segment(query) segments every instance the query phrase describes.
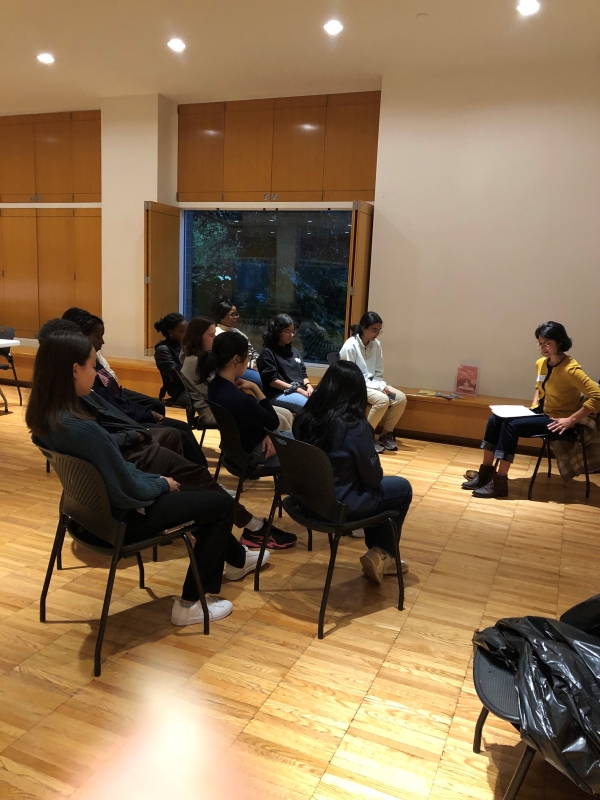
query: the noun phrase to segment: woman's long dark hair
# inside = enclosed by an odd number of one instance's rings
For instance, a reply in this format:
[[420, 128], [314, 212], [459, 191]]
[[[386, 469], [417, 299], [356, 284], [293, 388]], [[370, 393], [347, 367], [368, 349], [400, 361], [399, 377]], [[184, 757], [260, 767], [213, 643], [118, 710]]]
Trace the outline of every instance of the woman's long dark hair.
[[190, 320], [182, 341], [182, 347], [185, 357], [192, 356], [199, 356], [204, 350], [202, 341], [204, 335], [209, 328], [215, 324], [213, 320], [202, 316], [195, 316]]
[[196, 373], [196, 379], [198, 383], [202, 383], [206, 381], [210, 375], [222, 368], [227, 364], [236, 356], [243, 360], [248, 354], [249, 348], [249, 341], [243, 334], [233, 331], [227, 331], [217, 336], [214, 341], [212, 350], [202, 352], [198, 358]]
[[32, 387], [25, 417], [26, 422], [33, 435], [47, 435], [50, 431], [63, 427], [61, 419], [63, 413], [68, 412], [79, 417], [86, 418], [79, 403], [75, 389], [73, 370], [74, 363], [84, 366], [90, 355], [92, 348], [90, 340], [83, 334], [78, 332], [58, 331], [41, 340], [35, 361]]
[[285, 329], [291, 325], [294, 325], [294, 321], [291, 316], [282, 313], [270, 320], [265, 327], [263, 333], [263, 340], [264, 346], [270, 348], [279, 344], [279, 336]]
[[368, 328], [375, 324], [383, 324], [382, 318], [376, 312], [368, 311], [361, 318], [358, 324], [351, 325], [351, 331], [353, 335], [361, 334]]
[[319, 384], [294, 422], [293, 431], [295, 438], [314, 445], [328, 452], [331, 446], [336, 423], [341, 422], [353, 428], [360, 420], [365, 420], [365, 412], [367, 405], [367, 392], [364, 377], [359, 367], [352, 362], [342, 360], [329, 367]]

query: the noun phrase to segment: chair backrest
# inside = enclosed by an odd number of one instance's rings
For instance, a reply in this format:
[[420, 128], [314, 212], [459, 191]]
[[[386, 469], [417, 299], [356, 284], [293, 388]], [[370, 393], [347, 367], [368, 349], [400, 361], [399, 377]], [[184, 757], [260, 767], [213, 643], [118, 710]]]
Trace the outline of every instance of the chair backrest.
[[239, 430], [234, 417], [227, 409], [211, 401], [206, 401], [214, 416], [221, 437], [220, 448], [225, 458], [241, 469], [245, 469], [249, 466], [250, 455], [244, 451]]
[[325, 452], [315, 446], [284, 436], [277, 431], [268, 433], [276, 449], [281, 468], [281, 492], [289, 495], [302, 507], [333, 523], [341, 523], [345, 520], [346, 506], [338, 501], [335, 495], [333, 469], [329, 458]]
[[327, 363], [330, 365], [337, 363], [340, 359], [339, 351], [332, 351], [327, 354], [326, 359], [327, 357]]
[[10, 340], [15, 338], [15, 328], [4, 326], [0, 326], [0, 339], [6, 339]]
[[125, 529], [125, 524], [113, 518], [108, 496], [104, 482], [98, 470], [86, 461], [39, 447], [45, 458], [49, 460], [60, 480], [63, 490], [61, 502], [61, 512], [66, 514], [95, 536], [114, 546], [121, 539]]

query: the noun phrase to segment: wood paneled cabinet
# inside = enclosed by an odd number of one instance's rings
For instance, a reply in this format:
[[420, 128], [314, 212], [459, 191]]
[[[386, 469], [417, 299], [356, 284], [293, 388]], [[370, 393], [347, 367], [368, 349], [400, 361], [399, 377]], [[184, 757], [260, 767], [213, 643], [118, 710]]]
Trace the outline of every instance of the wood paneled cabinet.
[[374, 200], [380, 98], [380, 92], [356, 93], [186, 105], [179, 106], [178, 201], [267, 201]]
[[17, 335], [32, 338], [46, 320], [61, 315], [68, 307], [77, 305], [97, 314], [101, 315], [101, 209], [4, 209], [0, 210], [0, 324], [16, 327]]
[[101, 200], [101, 147], [100, 110], [49, 114], [10, 116], [0, 117], [0, 201], [17, 203], [32, 202], [95, 202]]

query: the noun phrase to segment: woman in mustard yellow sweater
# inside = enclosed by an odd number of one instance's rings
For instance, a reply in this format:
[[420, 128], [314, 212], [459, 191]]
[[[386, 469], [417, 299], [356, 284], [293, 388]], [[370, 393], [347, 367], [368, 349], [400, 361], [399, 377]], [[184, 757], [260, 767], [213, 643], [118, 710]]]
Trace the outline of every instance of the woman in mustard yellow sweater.
[[[532, 405], [535, 416], [530, 416], [506, 419], [492, 415], [489, 419], [481, 446], [484, 451], [483, 462], [476, 476], [462, 484], [463, 489], [473, 490], [474, 497], [508, 497], [508, 485], [507, 474], [514, 459], [519, 437], [525, 438], [550, 432], [561, 435], [590, 415], [600, 412], [600, 386], [586, 375], [580, 365], [566, 353], [573, 345], [562, 324], [550, 321], [539, 326], [535, 331], [542, 357], [536, 362], [537, 372], [536, 387]], [[493, 465], [494, 458], [500, 459], [497, 473]], [[582, 405], [582, 395], [586, 398]]]

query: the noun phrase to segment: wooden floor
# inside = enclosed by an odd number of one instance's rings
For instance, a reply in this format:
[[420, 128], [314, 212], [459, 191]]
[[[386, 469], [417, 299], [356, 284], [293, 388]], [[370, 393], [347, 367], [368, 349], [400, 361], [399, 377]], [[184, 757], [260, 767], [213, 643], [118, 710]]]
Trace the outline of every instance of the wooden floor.
[[[459, 488], [463, 471], [479, 464], [478, 450], [405, 440], [397, 453], [383, 457], [386, 474], [401, 474], [412, 482], [415, 498], [402, 536], [402, 555], [410, 564], [405, 612], [395, 609], [397, 583], [389, 577], [380, 589], [363, 578], [358, 560], [365, 548], [362, 540], [346, 539], [340, 549], [324, 641], [316, 640], [316, 618], [328, 555], [325, 535], [315, 534], [315, 551], [307, 553], [305, 533], [284, 518], [284, 527], [300, 534], [296, 550], [273, 555], [262, 577], [260, 594], [253, 593], [251, 576], [238, 583], [225, 583], [222, 594], [234, 602], [234, 613], [204, 637], [197, 628], [174, 628], [169, 620], [173, 596], [179, 593], [187, 563], [179, 546], [161, 548], [159, 564], [147, 563], [147, 590], [139, 590], [134, 563], [119, 569], [105, 643], [103, 677], [92, 677], [92, 650], [107, 571], [107, 563], [67, 541], [63, 571], [55, 574], [48, 601], [48, 624], [38, 622], [38, 598], [56, 524], [59, 484], [29, 440], [14, 390], [7, 388], [11, 413], [0, 417], [0, 799], [64, 798], [159, 799], [235, 798], [340, 800], [389, 798], [447, 800], [501, 798], [523, 748], [514, 729], [490, 717], [484, 732], [484, 753], [472, 753], [473, 728], [480, 708], [471, 680], [472, 632], [503, 617], [532, 613], [553, 616], [598, 591], [600, 544], [600, 475], [586, 503], [582, 482], [540, 477], [532, 503], [525, 498], [532, 459], [519, 456], [511, 473], [509, 500], [477, 500]], [[563, 800], [587, 797], [551, 768], [536, 759], [519, 800]], [[270, 501], [270, 481], [252, 483], [242, 497], [251, 511], [265, 513]], [[206, 452], [214, 464], [216, 435], [208, 433]]]

